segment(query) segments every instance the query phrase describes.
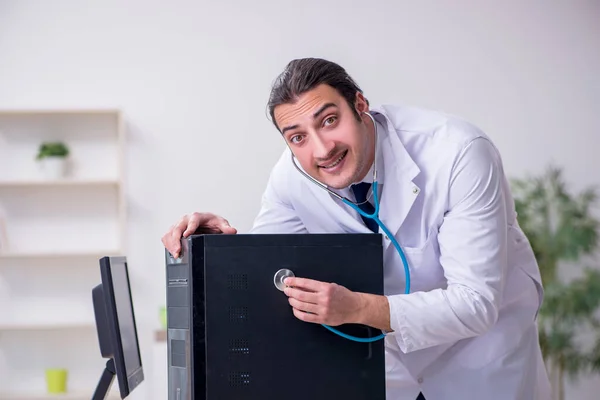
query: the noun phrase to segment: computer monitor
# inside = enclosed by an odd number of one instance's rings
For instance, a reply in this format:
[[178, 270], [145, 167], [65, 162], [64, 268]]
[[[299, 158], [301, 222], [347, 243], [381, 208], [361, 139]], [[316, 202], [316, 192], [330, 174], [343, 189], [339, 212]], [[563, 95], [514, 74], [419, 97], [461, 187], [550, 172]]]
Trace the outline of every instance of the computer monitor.
[[144, 379], [143, 367], [140, 352], [133, 304], [132, 300], [127, 260], [125, 256], [111, 257], [106, 256], [99, 260], [101, 276], [101, 283], [93, 288], [92, 293], [100, 351], [103, 358], [107, 358], [106, 366], [99, 381], [92, 400], [106, 399], [115, 377], [118, 381], [121, 399], [125, 399]]

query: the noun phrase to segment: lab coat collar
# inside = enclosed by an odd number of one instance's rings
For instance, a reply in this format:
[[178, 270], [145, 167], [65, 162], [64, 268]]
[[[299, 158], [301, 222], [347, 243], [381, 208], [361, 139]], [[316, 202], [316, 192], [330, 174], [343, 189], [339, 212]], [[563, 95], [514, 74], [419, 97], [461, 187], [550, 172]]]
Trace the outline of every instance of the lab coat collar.
[[[387, 129], [381, 122], [376, 120], [377, 129], [378, 135], [378, 139], [376, 145], [376, 151], [377, 153], [376, 162], [378, 186], [382, 184], [385, 174], [385, 168], [382, 151], [382, 146], [381, 139], [383, 132]], [[373, 172], [376, 164], [372, 164], [369, 170], [360, 182], [363, 182], [373, 184]]]
[[371, 109], [372, 116], [386, 128], [380, 131], [379, 138], [379, 146], [382, 155], [381, 159], [384, 165], [385, 175], [381, 177], [382, 187], [380, 198], [380, 219], [393, 234], [397, 233], [411, 208], [420, 193], [420, 189], [413, 181], [421, 171], [400, 139], [395, 125], [384, 108]]

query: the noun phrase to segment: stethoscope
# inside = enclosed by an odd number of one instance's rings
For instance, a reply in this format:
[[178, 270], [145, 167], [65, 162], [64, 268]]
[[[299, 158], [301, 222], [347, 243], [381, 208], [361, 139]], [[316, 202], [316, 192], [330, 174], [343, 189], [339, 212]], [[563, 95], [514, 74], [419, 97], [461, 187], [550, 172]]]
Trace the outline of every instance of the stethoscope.
[[[365, 203], [356, 203], [345, 197], [338, 194], [322, 183], [306, 173], [296, 164], [293, 152], [291, 152], [292, 163], [298, 171], [316, 185], [322, 188], [341, 201], [355, 210], [361, 215], [367, 218], [374, 220], [385, 234], [390, 240], [399, 254], [404, 266], [406, 283], [405, 294], [410, 294], [410, 273], [408, 263], [399, 243], [391, 232], [379, 218], [379, 209], [380, 207], [378, 193], [377, 170], [377, 147], [378, 131], [376, 122], [373, 116], [369, 112], [364, 112], [373, 122], [375, 138], [374, 149], [374, 159], [372, 192], [374, 203], [374, 210], [372, 214], [366, 213], [358, 206]], [[350, 340], [361, 342], [373, 342], [381, 339], [385, 337], [385, 333], [375, 337], [369, 338], [362, 338], [351, 336], [339, 331], [329, 325], [321, 324], [326, 328], [335, 333]], [[292, 274], [288, 270], [287, 274]]]

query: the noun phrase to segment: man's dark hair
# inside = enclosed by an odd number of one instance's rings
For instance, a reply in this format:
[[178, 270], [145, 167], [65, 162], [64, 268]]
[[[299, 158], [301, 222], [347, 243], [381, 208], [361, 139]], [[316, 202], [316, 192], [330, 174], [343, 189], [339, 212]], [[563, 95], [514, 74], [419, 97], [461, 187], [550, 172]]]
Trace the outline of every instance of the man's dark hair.
[[358, 120], [361, 118], [356, 111], [355, 106], [356, 92], [362, 93], [361, 89], [349, 75], [344, 68], [337, 64], [327, 60], [316, 58], [304, 58], [302, 59], [296, 59], [289, 62], [283, 72], [276, 78], [271, 91], [268, 103], [269, 112], [272, 121], [278, 129], [274, 114], [274, 110], [276, 106], [295, 101], [297, 97], [321, 84], [326, 84], [334, 88], [340, 95], [344, 97], [350, 107]]

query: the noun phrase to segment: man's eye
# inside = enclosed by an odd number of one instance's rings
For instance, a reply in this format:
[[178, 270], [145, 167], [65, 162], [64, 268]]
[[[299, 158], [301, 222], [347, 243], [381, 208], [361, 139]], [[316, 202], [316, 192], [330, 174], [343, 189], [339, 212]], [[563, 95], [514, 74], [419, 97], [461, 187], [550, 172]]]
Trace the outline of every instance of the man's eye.
[[290, 138], [290, 141], [294, 143], [299, 143], [297, 142], [301, 141], [302, 137], [299, 135], [295, 135]]
[[325, 123], [325, 125], [329, 125], [335, 122], [336, 118], [337, 117], [332, 116], [330, 117], [329, 117], [324, 121]]

